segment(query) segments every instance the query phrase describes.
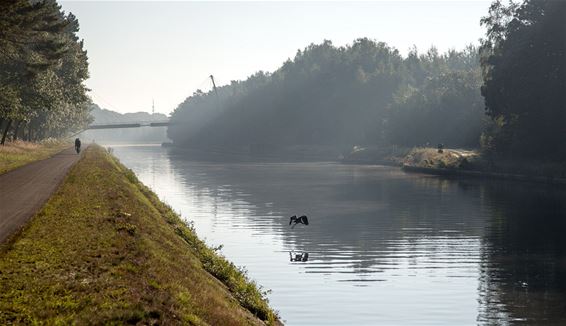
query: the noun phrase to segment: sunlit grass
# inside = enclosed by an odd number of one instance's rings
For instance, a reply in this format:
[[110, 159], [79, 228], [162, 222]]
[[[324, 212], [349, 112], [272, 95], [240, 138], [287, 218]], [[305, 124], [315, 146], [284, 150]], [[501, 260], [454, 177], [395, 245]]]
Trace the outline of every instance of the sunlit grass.
[[490, 157], [489, 154], [473, 151], [446, 149], [442, 153], [438, 153], [438, 149], [428, 148], [414, 148], [404, 159], [404, 164], [409, 166], [425, 168], [463, 170], [481, 172], [493, 176], [506, 177], [505, 175], [521, 176], [529, 178], [543, 178], [537, 181], [548, 181], [552, 179], [562, 179], [566, 178], [566, 165], [560, 162], [551, 162], [539, 160], [514, 159], [494, 156]]
[[275, 314], [268, 305], [264, 294], [245, 274], [198, 239], [192, 229], [146, 187], [137, 180], [136, 176], [98, 146], [90, 146], [80, 161], [72, 169], [62, 186], [19, 236], [3, 246], [0, 255], [0, 324], [22, 323], [27, 324], [121, 324], [128, 323], [151, 324], [240, 325], [278, 323]]
[[421, 147], [418, 147], [411, 150], [404, 159], [404, 164], [412, 166], [428, 168], [443, 168], [447, 169], [466, 168], [479, 158], [479, 154], [476, 152], [463, 150], [445, 149], [439, 154], [438, 149]]
[[71, 146], [71, 142], [62, 140], [49, 139], [41, 142], [28, 142], [22, 141], [6, 142], [4, 146], [0, 146], [0, 174], [4, 173], [29, 163], [35, 161], [47, 158], [64, 149]]

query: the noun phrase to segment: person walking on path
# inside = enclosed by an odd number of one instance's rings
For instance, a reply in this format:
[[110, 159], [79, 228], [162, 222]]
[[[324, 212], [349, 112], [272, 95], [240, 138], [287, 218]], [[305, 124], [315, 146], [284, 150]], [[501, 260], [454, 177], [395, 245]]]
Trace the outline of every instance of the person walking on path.
[[75, 149], [77, 153], [77, 155], [80, 151], [81, 146], [81, 142], [79, 138], [76, 138], [75, 141]]

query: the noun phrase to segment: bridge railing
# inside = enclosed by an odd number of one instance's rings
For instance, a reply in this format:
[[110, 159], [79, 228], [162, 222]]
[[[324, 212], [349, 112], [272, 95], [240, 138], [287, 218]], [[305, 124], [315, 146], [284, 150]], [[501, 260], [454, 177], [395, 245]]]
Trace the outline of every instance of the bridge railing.
[[135, 128], [148, 126], [149, 127], [158, 127], [169, 126], [172, 124], [168, 121], [164, 121], [162, 122], [149, 122], [131, 123], [109, 124], [98, 124], [90, 125], [85, 128], [85, 130], [107, 129], [128, 128]]

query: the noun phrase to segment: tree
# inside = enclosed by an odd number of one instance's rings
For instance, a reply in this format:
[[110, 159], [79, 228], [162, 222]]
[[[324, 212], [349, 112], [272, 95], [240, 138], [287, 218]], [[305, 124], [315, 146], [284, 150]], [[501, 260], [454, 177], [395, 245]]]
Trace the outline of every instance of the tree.
[[[297, 146], [310, 146], [329, 147], [340, 150], [351, 149], [353, 145], [380, 145], [389, 140], [407, 146], [422, 144], [424, 139], [442, 138], [452, 140], [454, 144], [469, 146], [477, 143], [481, 129], [481, 97], [479, 93], [479, 65], [477, 48], [470, 46], [463, 51], [452, 50], [443, 54], [433, 47], [421, 56], [415, 47], [405, 59], [400, 55], [398, 50], [385, 43], [363, 38], [338, 48], [329, 41], [310, 45], [298, 51], [294, 58], [284, 62], [281, 67], [272, 73], [259, 72], [250, 76], [247, 80], [235, 82], [218, 88], [218, 93], [197, 91], [175, 110], [170, 120], [175, 123], [168, 130], [168, 134], [177, 146], [200, 147], [217, 147], [242, 150], [254, 145], [265, 145], [271, 148]], [[408, 104], [417, 99], [416, 95], [405, 103], [397, 102], [412, 92], [426, 96], [426, 119], [421, 115], [423, 107]], [[448, 119], [441, 137], [438, 128], [430, 127], [439, 120]], [[419, 139], [410, 136], [415, 128], [406, 128], [410, 124], [423, 130]], [[409, 136], [406, 141], [397, 136], [384, 138], [395, 134]], [[473, 119], [473, 123], [465, 123], [466, 118]]]
[[487, 114], [494, 120], [494, 126], [490, 134], [486, 135], [486, 147], [494, 152], [511, 157], [523, 157], [550, 160], [566, 160], [566, 146], [562, 143], [566, 136], [566, 49], [566, 2], [547, 0], [528, 0], [519, 5], [503, 6], [500, 1], [493, 2], [488, 16], [483, 18], [482, 22], [487, 28], [487, 38], [482, 41], [482, 65], [484, 82], [482, 89]]
[[455, 71], [430, 78], [426, 80], [421, 88], [410, 87], [399, 93], [390, 109], [388, 120], [387, 136], [391, 143], [407, 146], [426, 145], [427, 143], [432, 146], [441, 143], [451, 147], [463, 147], [474, 148], [478, 146], [484, 122], [483, 104], [479, 89], [481, 78], [478, 69], [470, 71]]
[[[66, 131], [75, 130], [88, 122], [88, 99], [84, 82], [88, 76], [88, 63], [86, 53], [83, 48], [83, 44], [76, 35], [79, 27], [76, 18], [71, 14], [66, 15], [55, 0], [33, 1], [15, 0], [0, 2], [0, 128], [4, 120], [1, 143], [3, 144], [9, 132], [16, 138], [22, 125], [28, 128], [28, 137], [32, 138], [64, 135]], [[36, 131], [32, 137], [32, 128]]]

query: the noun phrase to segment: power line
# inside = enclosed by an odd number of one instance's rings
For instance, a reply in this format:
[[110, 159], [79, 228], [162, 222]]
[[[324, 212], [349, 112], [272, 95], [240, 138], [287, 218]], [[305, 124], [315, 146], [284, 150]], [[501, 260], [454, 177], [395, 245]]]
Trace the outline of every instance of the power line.
[[118, 112], [120, 112], [120, 110], [115, 106], [99, 94], [93, 90], [91, 88], [90, 92], [105, 103], [105, 105], [109, 106], [113, 109]]

